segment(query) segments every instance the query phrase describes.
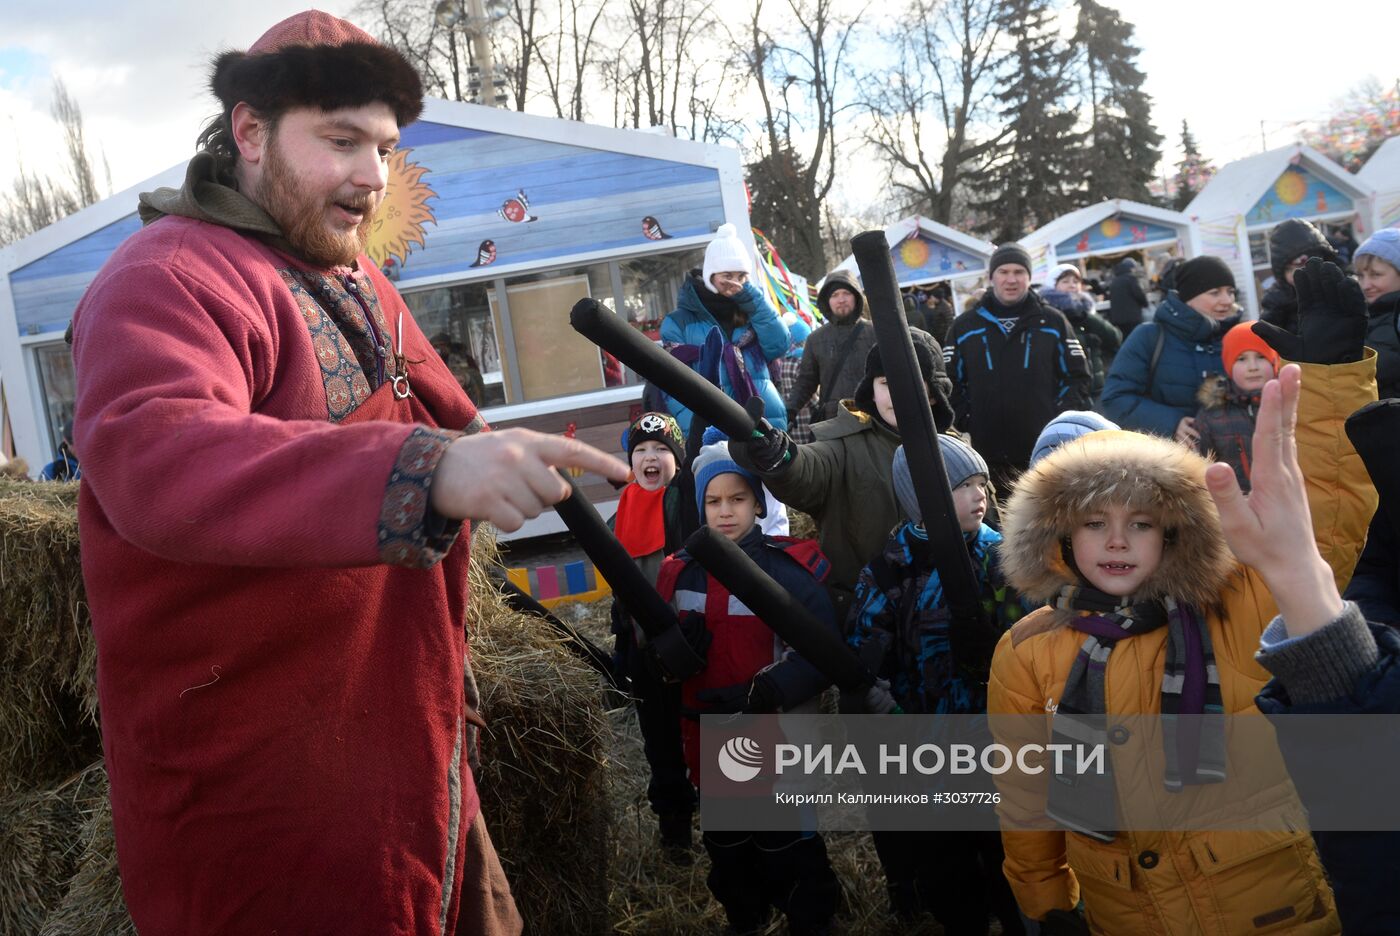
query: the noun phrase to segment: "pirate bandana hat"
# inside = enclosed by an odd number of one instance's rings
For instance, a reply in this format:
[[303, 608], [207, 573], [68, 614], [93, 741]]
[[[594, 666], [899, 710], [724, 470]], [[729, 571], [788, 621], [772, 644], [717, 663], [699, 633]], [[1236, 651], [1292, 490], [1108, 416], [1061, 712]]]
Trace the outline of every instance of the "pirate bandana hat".
[[408, 61], [397, 51], [382, 44], [354, 24], [315, 9], [291, 16], [271, 28], [245, 52], [225, 51], [214, 62], [209, 86], [228, 114], [241, 101], [261, 113], [279, 113], [293, 107], [310, 107], [328, 111], [382, 102], [393, 110], [400, 128], [416, 120], [422, 111], [423, 90], [420, 78]]
[[624, 447], [629, 458], [638, 445], [647, 440], [660, 442], [669, 448], [679, 463], [683, 460], [684, 440], [677, 421], [667, 413], [647, 412], [638, 417], [627, 429], [624, 439]]

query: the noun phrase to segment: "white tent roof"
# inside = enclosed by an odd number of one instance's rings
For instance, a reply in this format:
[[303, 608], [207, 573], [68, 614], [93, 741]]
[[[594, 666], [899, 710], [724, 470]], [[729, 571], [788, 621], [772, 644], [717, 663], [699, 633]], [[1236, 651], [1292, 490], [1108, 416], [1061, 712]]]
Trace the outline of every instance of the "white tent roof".
[[1386, 140], [1357, 173], [1357, 178], [1377, 191], [1384, 191], [1400, 189], [1400, 134]]
[[[903, 218], [886, 227], [884, 233], [892, 250], [909, 237], [921, 233], [935, 240], [939, 240], [989, 260], [996, 247], [990, 242], [969, 235], [936, 221], [916, 215]], [[848, 256], [830, 272], [837, 270], [847, 271], [860, 276], [853, 254]], [[958, 276], [984, 273], [984, 270], [960, 272]]]
[[1022, 238], [1021, 243], [1028, 248], [1040, 246], [1053, 246], [1095, 224], [1120, 213], [1130, 214], [1179, 229], [1189, 226], [1190, 221], [1186, 214], [1124, 199], [1111, 199], [1073, 211], [1051, 221]]
[[1372, 195], [1372, 187], [1351, 174], [1316, 149], [1299, 143], [1289, 145], [1231, 162], [1218, 171], [1189, 205], [1184, 213], [1195, 219], [1207, 220], [1247, 214], [1291, 164], [1299, 163], [1356, 200]]

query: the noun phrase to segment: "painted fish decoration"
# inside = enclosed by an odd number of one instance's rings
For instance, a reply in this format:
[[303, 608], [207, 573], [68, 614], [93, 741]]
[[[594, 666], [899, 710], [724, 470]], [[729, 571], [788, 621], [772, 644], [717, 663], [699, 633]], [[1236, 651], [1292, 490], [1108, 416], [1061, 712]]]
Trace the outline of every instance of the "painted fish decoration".
[[642, 219], [642, 230], [645, 237], [651, 240], [658, 240], [669, 239], [673, 236], [663, 231], [659, 222], [654, 216], [647, 216]]
[[497, 258], [497, 253], [496, 246], [493, 240], [488, 239], [482, 241], [478, 249], [478, 254], [476, 260], [471, 265], [471, 267], [483, 267], [492, 264]]
[[529, 214], [529, 205], [527, 197], [523, 190], [518, 190], [515, 197], [506, 200], [498, 211], [499, 216], [512, 223], [526, 223], [538, 220], [537, 216]]

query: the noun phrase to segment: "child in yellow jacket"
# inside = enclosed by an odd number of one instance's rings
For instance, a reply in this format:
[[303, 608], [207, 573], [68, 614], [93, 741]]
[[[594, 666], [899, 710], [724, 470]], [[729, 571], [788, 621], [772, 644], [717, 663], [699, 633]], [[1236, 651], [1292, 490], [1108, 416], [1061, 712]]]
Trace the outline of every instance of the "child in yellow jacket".
[[[1109, 717], [1258, 712], [1253, 699], [1270, 676], [1254, 659], [1261, 632], [1278, 610], [1257, 574], [1240, 566], [1227, 548], [1205, 481], [1206, 461], [1183, 445], [1133, 432], [1101, 430], [1065, 444], [1022, 475], [1005, 511], [1002, 563], [1008, 581], [1028, 599], [1048, 602], [1012, 628], [997, 647], [989, 687], [989, 711], [994, 714], [1084, 713]], [[1002, 819], [1006, 874], [1024, 914], [1045, 924], [1041, 932], [1196, 934], [1288, 933], [1315, 936], [1340, 932], [1332, 895], [1312, 841], [1302, 824], [1276, 831], [1151, 831], [1103, 829], [1102, 803], [1064, 805], [1053, 785], [1042, 815], [1032, 815], [1026, 797], [1003, 796]], [[1349, 414], [1375, 397], [1375, 354], [1362, 346], [1365, 306], [1334, 278], [1324, 278], [1329, 302], [1299, 341], [1281, 343], [1301, 365], [1285, 368], [1280, 391], [1297, 409], [1297, 444], [1317, 545], [1342, 588], [1349, 578], [1377, 502], [1374, 490], [1341, 425]], [[1112, 798], [1154, 786], [1220, 782], [1225, 799], [1282, 815], [1302, 813], [1284, 775], [1212, 758], [1223, 747], [1207, 727], [1192, 758], [1173, 747], [1161, 759], [1114, 757], [1112, 747], [1126, 740], [1111, 733], [1108, 820], [1114, 817]], [[1078, 831], [1044, 830], [1045, 815]]]

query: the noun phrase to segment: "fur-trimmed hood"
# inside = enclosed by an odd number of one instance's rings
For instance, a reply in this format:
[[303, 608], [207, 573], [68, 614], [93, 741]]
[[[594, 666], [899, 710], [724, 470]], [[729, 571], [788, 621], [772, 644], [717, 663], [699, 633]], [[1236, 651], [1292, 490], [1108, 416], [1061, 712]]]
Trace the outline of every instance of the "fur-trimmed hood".
[[1207, 460], [1179, 443], [1127, 430], [1104, 430], [1068, 442], [1039, 461], [1019, 478], [1004, 510], [1002, 567], [1008, 581], [1029, 601], [1047, 602], [1065, 585], [1079, 582], [1061, 555], [1061, 545], [1089, 512], [1108, 504], [1122, 504], [1161, 516], [1167, 538], [1161, 565], [1147, 581], [1137, 601], [1169, 596], [1205, 609], [1214, 606], [1237, 563], [1224, 541], [1217, 512], [1203, 481]]

